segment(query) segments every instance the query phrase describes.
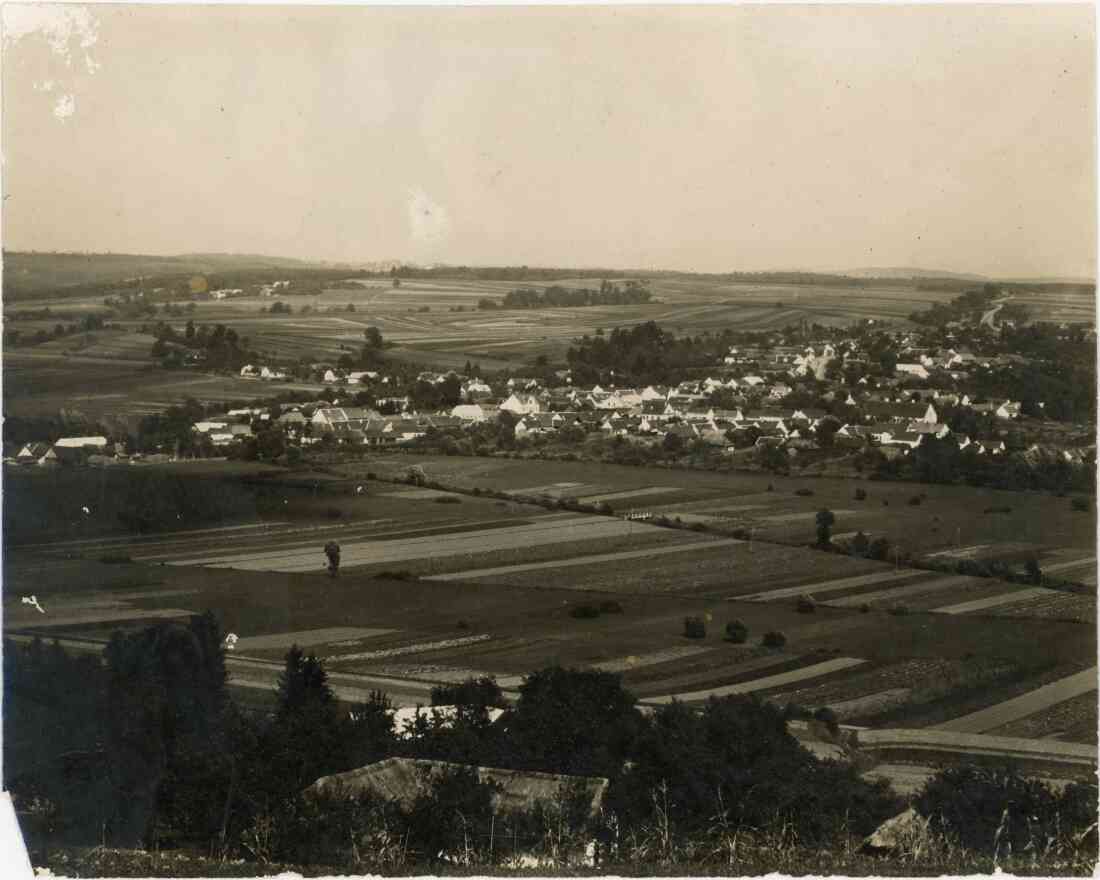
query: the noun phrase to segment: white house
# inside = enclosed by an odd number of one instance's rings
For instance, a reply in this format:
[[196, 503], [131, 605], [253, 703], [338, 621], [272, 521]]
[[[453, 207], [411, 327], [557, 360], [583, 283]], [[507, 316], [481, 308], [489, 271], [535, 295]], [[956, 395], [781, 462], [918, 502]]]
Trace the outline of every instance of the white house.
[[927, 369], [922, 363], [896, 363], [895, 372], [910, 375], [922, 379], [926, 379], [930, 376]]
[[58, 439], [53, 446], [64, 448], [78, 448], [93, 447], [101, 449], [107, 446], [107, 441], [106, 437], [100, 436], [85, 436], [81, 437], [71, 437]]
[[537, 398], [531, 394], [512, 393], [507, 399], [500, 404], [499, 409], [503, 411], [508, 411], [518, 415], [524, 415], [532, 413], [537, 413], [541, 411], [541, 406]]

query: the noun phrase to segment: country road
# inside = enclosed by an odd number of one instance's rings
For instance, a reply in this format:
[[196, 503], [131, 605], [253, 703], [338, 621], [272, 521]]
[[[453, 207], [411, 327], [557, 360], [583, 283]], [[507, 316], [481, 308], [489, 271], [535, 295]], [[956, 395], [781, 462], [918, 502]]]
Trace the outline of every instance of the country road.
[[1002, 299], [996, 300], [993, 308], [984, 313], [979, 323], [979, 326], [983, 325], [988, 326], [992, 329], [996, 330], [997, 328], [994, 322], [995, 317], [1011, 297], [1003, 297]]

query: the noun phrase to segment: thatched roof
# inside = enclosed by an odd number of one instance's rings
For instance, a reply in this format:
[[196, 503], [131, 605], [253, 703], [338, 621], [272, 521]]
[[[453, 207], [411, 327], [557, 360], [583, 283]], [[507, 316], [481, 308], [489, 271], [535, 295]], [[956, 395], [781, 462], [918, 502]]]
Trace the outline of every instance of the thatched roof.
[[[390, 758], [357, 769], [320, 778], [304, 791], [307, 796], [335, 796], [354, 797], [369, 794], [398, 802], [407, 809], [419, 795], [427, 793], [429, 780], [443, 773], [444, 769], [456, 769], [468, 766], [438, 761], [398, 758]], [[499, 813], [531, 811], [538, 803], [546, 806], [556, 801], [562, 793], [563, 786], [580, 785], [591, 799], [590, 812], [595, 814], [601, 806], [609, 781], [602, 777], [585, 777], [495, 768], [475, 767], [481, 782], [494, 782], [501, 789], [494, 798], [494, 810]]]

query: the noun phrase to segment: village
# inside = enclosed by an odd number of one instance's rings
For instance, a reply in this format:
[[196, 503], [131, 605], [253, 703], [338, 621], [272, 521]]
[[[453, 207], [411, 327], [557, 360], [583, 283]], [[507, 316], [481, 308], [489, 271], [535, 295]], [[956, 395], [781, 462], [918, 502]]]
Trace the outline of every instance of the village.
[[[805, 452], [828, 450], [839, 456], [856, 449], [875, 448], [889, 459], [908, 455], [928, 439], [951, 439], [959, 449], [981, 457], [1020, 453], [1028, 462], [1054, 458], [1076, 466], [1095, 459], [1095, 445], [1068, 445], [1046, 432], [1021, 430], [1021, 424], [1040, 426], [1044, 401], [1037, 402], [1039, 419], [1023, 414], [1020, 400], [982, 398], [967, 390], [982, 373], [1027, 361], [1015, 354], [983, 354], [964, 347], [929, 349], [915, 332], [890, 333], [897, 354], [892, 373], [869, 360], [857, 337], [790, 345], [781, 333], [767, 346], [732, 346], [708, 376], [672, 384], [631, 387], [573, 385], [572, 369], [542, 371], [544, 377], [483, 378], [449, 372], [420, 371], [412, 381], [419, 386], [447, 386], [454, 404], [429, 411], [418, 407], [401, 377], [378, 370], [354, 370], [323, 363], [308, 365], [319, 391], [297, 395], [304, 399], [223, 409], [208, 407], [190, 424], [195, 443], [140, 451], [126, 437], [78, 436], [24, 443], [3, 459], [12, 465], [107, 464], [216, 456], [241, 457], [243, 445], [272, 430], [285, 437], [284, 446], [411, 447], [435, 432], [456, 435], [499, 422], [521, 447], [551, 441], [578, 446], [592, 434], [673, 453], [698, 444], [735, 460], [764, 447], [780, 450], [793, 461]], [[289, 379], [285, 365], [246, 364], [239, 376], [275, 384]], [[961, 413], [978, 431], [954, 429], [948, 416]]]

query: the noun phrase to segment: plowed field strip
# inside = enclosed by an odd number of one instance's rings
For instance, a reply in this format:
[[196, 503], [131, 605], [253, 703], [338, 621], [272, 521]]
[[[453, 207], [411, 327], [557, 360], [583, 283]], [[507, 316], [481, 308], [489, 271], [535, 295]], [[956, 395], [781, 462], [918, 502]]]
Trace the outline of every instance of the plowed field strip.
[[868, 593], [856, 594], [824, 602], [831, 607], [847, 608], [904, 598], [908, 596], [928, 593], [970, 585], [980, 585], [985, 579], [963, 576], [955, 576], [891, 588]]
[[1044, 710], [1057, 704], [1097, 689], [1097, 667], [1093, 667], [1043, 686], [1030, 692], [987, 708], [938, 725], [937, 730], [971, 733], [982, 733]]
[[1040, 597], [1057, 592], [1039, 587], [1018, 589], [1018, 590], [980, 599], [950, 605], [932, 609], [933, 613], [954, 614], [964, 614]]
[[[646, 527], [620, 520], [587, 516], [581, 516], [544, 523], [538, 522], [511, 527], [415, 538], [345, 544], [342, 549], [341, 566], [389, 563], [432, 557], [510, 549], [538, 544], [558, 543], [633, 533]], [[312, 546], [299, 550], [275, 549], [262, 552], [197, 558], [177, 561], [171, 564], [238, 568], [254, 570], [307, 571], [320, 567], [318, 547]]]
[[442, 581], [467, 580], [476, 578], [510, 574], [528, 571], [585, 565], [661, 555], [699, 549], [726, 546], [744, 542], [734, 539], [720, 539], [668, 547], [658, 547], [639, 550], [585, 556], [539, 562], [479, 569], [428, 576], [423, 580]]
[[856, 658], [840, 657], [794, 670], [738, 684], [734, 684], [703, 690], [657, 697], [648, 697], [643, 701], [652, 704], [667, 704], [675, 700], [686, 702], [701, 701], [713, 696], [720, 697], [735, 694], [751, 693], [826, 675], [864, 664], [866, 660]]
[[288, 648], [293, 644], [304, 647], [355, 639], [359, 640], [390, 633], [396, 631], [392, 629], [345, 627], [333, 627], [309, 630], [241, 638], [237, 642], [234, 650], [241, 652], [252, 650], [266, 650]]
[[816, 598], [825, 593], [842, 591], [850, 588], [903, 579], [926, 574], [918, 570], [888, 570], [816, 583], [812, 583], [741, 596], [726, 597], [731, 600], [762, 601], [771, 601], [796, 597], [806, 594], [812, 595]]
[[[520, 524], [528, 524], [533, 521], [527, 518], [519, 519], [465, 520], [455, 517], [417, 528], [405, 528], [381, 530], [378, 526], [313, 527], [254, 538], [248, 541], [234, 544], [235, 555], [242, 556], [251, 552], [262, 552], [274, 546], [280, 547], [281, 551], [310, 548], [315, 550], [330, 538], [342, 543], [358, 540], [365, 541], [379, 541], [408, 539], [450, 534], [458, 534], [489, 529], [515, 527]], [[167, 561], [210, 548], [209, 540], [202, 542], [190, 542], [169, 552], [146, 554], [134, 557], [135, 561]], [[385, 524], [392, 524], [393, 520], [386, 520]]]

